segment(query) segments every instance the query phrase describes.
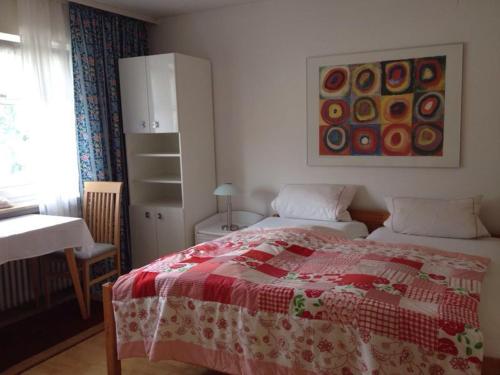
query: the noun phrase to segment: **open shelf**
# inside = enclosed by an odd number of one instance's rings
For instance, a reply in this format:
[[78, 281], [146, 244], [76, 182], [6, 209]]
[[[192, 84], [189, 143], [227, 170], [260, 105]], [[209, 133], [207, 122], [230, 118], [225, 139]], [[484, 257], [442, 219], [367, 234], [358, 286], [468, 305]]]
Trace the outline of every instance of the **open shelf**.
[[182, 199], [166, 198], [164, 199], [149, 199], [142, 201], [137, 201], [133, 204], [145, 206], [164, 207], [183, 208]]
[[130, 185], [130, 190], [133, 194], [130, 195], [130, 200], [131, 204], [138, 205], [161, 206], [166, 207], [183, 207], [182, 196], [182, 187], [180, 176], [173, 175], [168, 178], [163, 174], [134, 178]]
[[[133, 193], [131, 196], [131, 204], [138, 205], [160, 206], [167, 207], [183, 207], [182, 188], [182, 184], [179, 182], [166, 182], [162, 178], [160, 183], [156, 181], [156, 178], [145, 178], [140, 178], [134, 179], [130, 185], [130, 189]], [[180, 181], [179, 176], [170, 176], [175, 180]], [[150, 180], [155, 180], [155, 182], [150, 182]]]
[[164, 176], [159, 176], [143, 178], [138, 178], [137, 181], [147, 183], [152, 183], [171, 184], [181, 184], [182, 182], [181, 178], [180, 176], [172, 175], [166, 175]]
[[126, 141], [127, 152], [131, 155], [145, 154], [146, 155], [155, 155], [165, 154], [178, 155], [180, 154], [179, 135], [178, 133], [158, 133], [156, 134], [127, 134]]
[[130, 192], [131, 204], [137, 204], [176, 207], [183, 207], [182, 188], [181, 156], [180, 152], [179, 133], [160, 133], [158, 134], [127, 134], [126, 141], [129, 178], [131, 182], [129, 187]]
[[178, 153], [138, 153], [134, 155], [138, 157], [144, 157], [161, 158], [176, 157], [180, 157], [180, 154]]

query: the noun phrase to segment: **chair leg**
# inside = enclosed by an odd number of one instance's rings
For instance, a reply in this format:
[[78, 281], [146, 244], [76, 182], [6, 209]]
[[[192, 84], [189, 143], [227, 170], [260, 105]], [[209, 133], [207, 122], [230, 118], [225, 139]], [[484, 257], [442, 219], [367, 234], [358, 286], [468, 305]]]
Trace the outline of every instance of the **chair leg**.
[[90, 317], [91, 309], [91, 298], [90, 287], [91, 289], [90, 282], [90, 265], [88, 260], [83, 260], [82, 266], [83, 280], [83, 284], [85, 303], [86, 301], [87, 313], [88, 317]]

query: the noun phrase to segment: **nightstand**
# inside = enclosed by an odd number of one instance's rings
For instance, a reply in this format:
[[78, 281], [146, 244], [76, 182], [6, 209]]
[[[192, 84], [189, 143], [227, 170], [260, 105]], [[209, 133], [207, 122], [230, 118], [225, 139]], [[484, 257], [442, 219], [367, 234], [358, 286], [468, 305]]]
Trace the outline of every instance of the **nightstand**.
[[[197, 244], [215, 239], [226, 235], [233, 232], [222, 230], [222, 226], [226, 223], [226, 212], [221, 212], [195, 225], [195, 243]], [[253, 212], [245, 211], [232, 211], [232, 222], [240, 227], [239, 229], [243, 229], [260, 221], [264, 218], [264, 216]]]

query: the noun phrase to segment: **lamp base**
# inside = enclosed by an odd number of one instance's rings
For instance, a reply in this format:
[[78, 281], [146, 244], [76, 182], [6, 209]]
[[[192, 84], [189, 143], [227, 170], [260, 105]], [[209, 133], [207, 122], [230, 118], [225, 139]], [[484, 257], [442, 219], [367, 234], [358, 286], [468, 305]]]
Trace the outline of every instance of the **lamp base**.
[[221, 228], [224, 231], [236, 231], [240, 229], [240, 227], [239, 226], [235, 224], [231, 224], [230, 226], [226, 225], [222, 225]]

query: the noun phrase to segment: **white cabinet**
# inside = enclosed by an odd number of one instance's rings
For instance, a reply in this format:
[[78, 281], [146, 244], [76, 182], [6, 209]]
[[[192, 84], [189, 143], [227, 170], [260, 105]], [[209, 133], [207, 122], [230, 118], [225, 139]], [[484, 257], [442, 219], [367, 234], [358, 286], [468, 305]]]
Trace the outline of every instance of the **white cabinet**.
[[184, 226], [182, 208], [172, 207], [158, 207], [152, 206], [132, 205], [130, 208], [130, 220], [132, 244], [134, 251], [132, 259], [134, 268], [140, 267], [160, 257], [176, 251], [184, 249], [185, 245], [183, 230]]
[[146, 57], [147, 74], [148, 79], [147, 81], [149, 105], [149, 115], [151, 132], [156, 133], [178, 132], [177, 105], [176, 86], [175, 73], [175, 59], [174, 54], [167, 54], [165, 55], [156, 55]]
[[175, 251], [183, 250], [185, 247], [183, 211], [182, 208], [168, 207], [159, 207], [156, 211], [156, 223], [158, 247], [158, 256], [162, 256]]
[[126, 145], [130, 203], [130, 220], [132, 239], [132, 259], [134, 267], [141, 266], [167, 253], [189, 247], [194, 243], [194, 224], [216, 213], [216, 199], [213, 193], [216, 185], [211, 71], [209, 61], [180, 54], [165, 54], [143, 57], [127, 58], [119, 60], [123, 119]]
[[131, 244], [133, 251], [132, 261], [134, 269], [140, 267], [146, 264], [152, 260], [158, 257], [158, 247], [156, 235], [156, 227], [154, 217], [151, 213], [151, 209], [143, 206], [136, 206], [132, 205], [129, 209], [131, 236]]
[[176, 84], [175, 54], [164, 54], [151, 56], [120, 59], [119, 67], [122, 101], [123, 126], [125, 133], [166, 133], [178, 131]]
[[119, 61], [120, 84], [121, 92], [121, 101], [124, 131], [126, 133], [146, 133], [150, 131], [149, 114], [149, 110], [147, 93], [146, 56], [123, 59]]

